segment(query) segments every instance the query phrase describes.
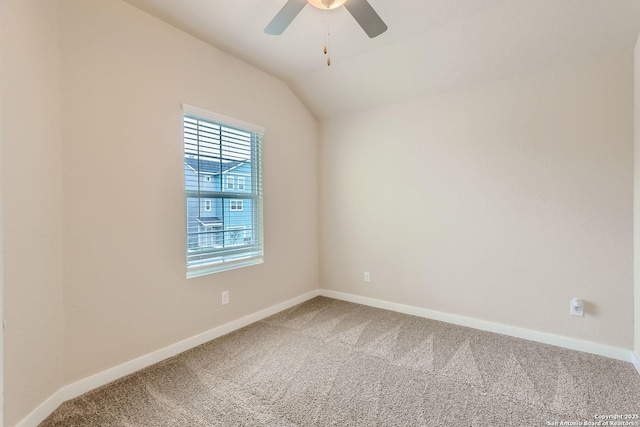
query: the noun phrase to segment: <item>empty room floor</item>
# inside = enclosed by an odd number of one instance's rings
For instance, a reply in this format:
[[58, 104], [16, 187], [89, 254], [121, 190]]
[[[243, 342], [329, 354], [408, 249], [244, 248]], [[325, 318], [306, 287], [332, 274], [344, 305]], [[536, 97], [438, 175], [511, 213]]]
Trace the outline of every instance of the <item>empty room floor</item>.
[[598, 422], [603, 415], [640, 414], [640, 376], [631, 364], [602, 357], [324, 297], [317, 297], [63, 404], [40, 426], [469, 426], [545, 426], [569, 422]]

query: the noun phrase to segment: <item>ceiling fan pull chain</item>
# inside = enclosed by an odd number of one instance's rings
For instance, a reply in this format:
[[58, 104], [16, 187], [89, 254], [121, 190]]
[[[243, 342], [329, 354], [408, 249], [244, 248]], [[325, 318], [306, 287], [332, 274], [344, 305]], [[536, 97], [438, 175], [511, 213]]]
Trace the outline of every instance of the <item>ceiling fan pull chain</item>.
[[325, 9], [323, 13], [324, 29], [324, 54], [326, 55], [328, 52], [328, 31], [327, 16], [327, 12]]
[[331, 62], [329, 52], [330, 30], [329, 19], [327, 10], [324, 11], [325, 27], [325, 43], [324, 52], [326, 56], [327, 54], [327, 66], [331, 66]]

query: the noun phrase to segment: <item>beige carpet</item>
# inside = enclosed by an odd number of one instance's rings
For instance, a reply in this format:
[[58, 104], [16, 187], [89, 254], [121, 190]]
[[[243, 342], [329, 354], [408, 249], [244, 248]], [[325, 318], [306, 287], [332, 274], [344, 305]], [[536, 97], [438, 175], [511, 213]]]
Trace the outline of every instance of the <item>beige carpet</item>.
[[549, 346], [322, 297], [312, 300], [206, 344], [64, 404], [41, 425], [46, 426], [460, 426], [546, 426], [555, 421], [596, 421], [594, 415], [640, 413], [640, 377], [631, 364]]

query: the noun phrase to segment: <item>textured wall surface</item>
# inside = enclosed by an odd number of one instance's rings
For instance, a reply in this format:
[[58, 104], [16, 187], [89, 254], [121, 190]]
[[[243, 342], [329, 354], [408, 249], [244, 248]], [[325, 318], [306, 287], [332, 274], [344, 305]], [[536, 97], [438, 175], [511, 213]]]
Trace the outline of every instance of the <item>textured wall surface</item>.
[[[631, 349], [633, 345], [633, 55], [629, 52], [587, 63], [583, 63], [360, 113], [324, 123], [321, 134], [321, 277], [323, 288], [340, 291]], [[587, 316], [582, 318], [568, 316], [571, 296], [585, 299]], [[363, 284], [363, 271], [371, 271], [373, 283]]]
[[[65, 339], [65, 382], [74, 381], [314, 289], [318, 288], [317, 123], [289, 89], [280, 81], [122, 2], [70, 0], [61, 2], [64, 161]], [[265, 127], [264, 159], [265, 264], [187, 280], [185, 276], [185, 215], [181, 102]], [[220, 292], [229, 289], [231, 304], [220, 306]]]
[[62, 172], [60, 118], [60, 61], [57, 2], [41, 0], [0, 1], [0, 78], [2, 138], [3, 222], [3, 255], [4, 313], [8, 327], [4, 334], [4, 425], [13, 426], [58, 389], [63, 381], [61, 368], [63, 323], [62, 294]]

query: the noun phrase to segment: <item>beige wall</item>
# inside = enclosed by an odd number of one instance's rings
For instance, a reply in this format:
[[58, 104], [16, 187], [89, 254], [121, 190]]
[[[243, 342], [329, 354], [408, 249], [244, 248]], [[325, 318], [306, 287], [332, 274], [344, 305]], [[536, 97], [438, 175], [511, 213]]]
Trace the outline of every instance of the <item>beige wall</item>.
[[3, 187], [4, 281], [4, 314], [9, 324], [4, 336], [4, 426], [12, 426], [56, 391], [63, 384], [61, 367], [63, 322], [62, 301], [61, 241], [62, 209], [60, 113], [60, 88], [57, 3], [45, 0], [21, 0], [17, 1], [0, 1], [0, 93], [3, 153], [2, 172]]
[[[324, 288], [626, 348], [633, 347], [633, 214], [633, 58], [630, 52], [591, 63], [583, 63], [370, 111], [323, 123], [321, 134], [321, 283]], [[569, 317], [569, 298], [578, 296], [587, 302], [586, 318]], [[363, 284], [363, 271], [371, 271], [373, 284]]]
[[634, 319], [635, 331], [635, 352], [640, 358], [640, 36], [635, 48], [634, 57], [635, 64], [634, 69], [634, 164], [634, 287], [635, 315]]
[[[120, 1], [84, 0], [63, 0], [61, 13], [63, 96], [64, 178], [65, 380], [67, 384], [319, 287], [317, 180], [317, 123], [290, 90], [280, 81], [221, 52]], [[188, 280], [185, 276], [185, 208], [183, 188], [182, 121], [180, 106], [183, 102], [266, 127], [264, 146], [265, 264]], [[220, 291], [229, 289], [231, 303], [223, 308], [220, 303]]]

